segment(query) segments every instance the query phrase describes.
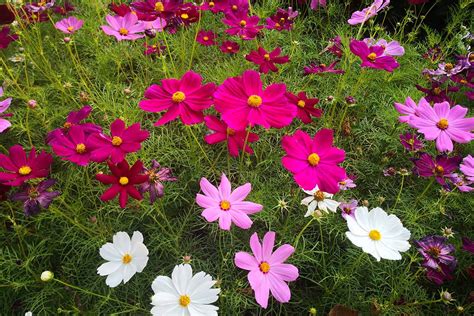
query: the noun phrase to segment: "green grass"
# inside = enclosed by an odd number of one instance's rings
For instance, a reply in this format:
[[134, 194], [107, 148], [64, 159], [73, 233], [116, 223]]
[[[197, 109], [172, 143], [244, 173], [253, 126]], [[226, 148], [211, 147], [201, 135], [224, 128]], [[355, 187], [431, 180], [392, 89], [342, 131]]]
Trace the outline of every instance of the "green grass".
[[[397, 136], [408, 128], [398, 123], [393, 104], [410, 96], [416, 100], [422, 96], [413, 84], [425, 84], [420, 70], [434, 66], [420, 57], [426, 50], [425, 41], [407, 42], [408, 36], [393, 31], [406, 50], [406, 55], [398, 59], [402, 66], [392, 74], [368, 69], [362, 77], [358, 59], [347, 57], [343, 61], [347, 76], [329, 75], [318, 77], [302, 77], [302, 67], [315, 60], [328, 63], [333, 56], [320, 53], [329, 39], [339, 34], [345, 42], [359, 30], [345, 23], [349, 14], [343, 5], [331, 2], [328, 11], [308, 12], [298, 18], [291, 33], [265, 31], [259, 43], [269, 50], [279, 45], [291, 60], [278, 74], [263, 75], [264, 83], [285, 82], [290, 91], [306, 90], [311, 97], [318, 97], [325, 115], [307, 127], [297, 122], [281, 130], [257, 128], [261, 139], [254, 146], [255, 156], [228, 160], [225, 145], [209, 146], [201, 140], [207, 129], [203, 124], [189, 128], [177, 120], [163, 127], [152, 126], [160, 115], [142, 112], [137, 106], [146, 87], [167, 77], [181, 77], [189, 68], [201, 74], [206, 82], [222, 83], [226, 78], [255, 67], [242, 57], [257, 46], [255, 41], [245, 42], [237, 56], [224, 55], [215, 47], [203, 47], [193, 43], [197, 25], [166, 37], [171, 54], [155, 59], [143, 57], [143, 42], [117, 42], [100, 31], [99, 26], [105, 23], [106, 1], [76, 1], [78, 10], [74, 15], [85, 20], [85, 25], [73, 38], [73, 45], [62, 44], [63, 35], [48, 22], [19, 29], [21, 39], [5, 51], [0, 51], [1, 63], [0, 81], [6, 81], [6, 96], [12, 96], [13, 128], [0, 135], [2, 153], [15, 144], [51, 151], [44, 141], [47, 132], [61, 125], [69, 112], [89, 103], [94, 108], [90, 120], [103, 126], [106, 131], [113, 120], [120, 117], [128, 124], [139, 122], [151, 133], [142, 150], [129, 156], [129, 161], [140, 159], [147, 164], [153, 159], [171, 168], [180, 181], [166, 184], [165, 196], [153, 205], [134, 201], [123, 211], [115, 200], [107, 204], [98, 199], [106, 187], [94, 179], [95, 173], [108, 170], [105, 164], [92, 164], [85, 168], [55, 158], [52, 173], [62, 194], [48, 209], [34, 217], [26, 218], [19, 203], [1, 202], [0, 255], [0, 315], [20, 314], [31, 309], [35, 315], [68, 314], [143, 314], [151, 308], [151, 283], [157, 275], [170, 275], [174, 265], [182, 262], [182, 256], [191, 254], [193, 270], [204, 271], [219, 279], [222, 291], [218, 303], [221, 315], [304, 315], [314, 306], [322, 316], [335, 305], [342, 304], [368, 315], [373, 306], [378, 306], [382, 315], [439, 315], [455, 313], [456, 305], [467, 307], [472, 284], [464, 270], [473, 258], [460, 250], [460, 237], [473, 231], [473, 197], [458, 192], [440, 193], [438, 185], [433, 185], [421, 200], [414, 202], [430, 181], [406, 175], [399, 202], [394, 206], [400, 187], [401, 176], [383, 177], [382, 170], [390, 166], [412, 168]], [[414, 246], [398, 261], [376, 261], [351, 244], [345, 237], [347, 227], [340, 214], [330, 214], [313, 223], [306, 229], [290, 262], [300, 269], [300, 279], [291, 283], [292, 297], [290, 303], [280, 304], [271, 298], [268, 309], [260, 309], [250, 291], [245, 272], [234, 267], [233, 258], [237, 251], [249, 251], [248, 241], [253, 231], [262, 236], [268, 230], [277, 231], [277, 243], [294, 243], [295, 237], [310, 219], [302, 217], [306, 211], [300, 202], [304, 195], [281, 164], [281, 137], [301, 128], [312, 135], [323, 126], [336, 129], [336, 144], [348, 153], [344, 165], [349, 173], [357, 176], [357, 188], [336, 194], [338, 200], [367, 200], [371, 208], [378, 206], [398, 216], [416, 240], [428, 234], [439, 234], [444, 226], [452, 227], [457, 234], [450, 241], [456, 245], [459, 262], [455, 280], [441, 287], [454, 292], [455, 305], [427, 304], [395, 305], [402, 298], [409, 303], [437, 300], [440, 289], [426, 281], [420, 267], [421, 259]], [[253, 189], [248, 199], [264, 205], [263, 211], [253, 216], [254, 225], [248, 232], [234, 227], [230, 232], [220, 231], [216, 223], [207, 223], [200, 215], [201, 209], [195, 202], [201, 176], [216, 184], [223, 171], [235, 186], [250, 182]], [[98, 249], [118, 231], [131, 232], [141, 230], [151, 257], [143, 273], [137, 274], [125, 285], [110, 290], [95, 270], [103, 262]], [[43, 270], [52, 270], [58, 280], [112, 299], [101, 298], [54, 282], [42, 283], [39, 277]], [[205, 14], [200, 24], [202, 28], [217, 31], [222, 39], [225, 28], [216, 16]], [[254, 8], [260, 16], [267, 17], [282, 4], [274, 0]], [[383, 30], [370, 22], [366, 29], [375, 37], [391, 37]], [[345, 112], [343, 98], [352, 94], [358, 103]], [[472, 145], [459, 146], [458, 153], [465, 155], [474, 149]], [[465, 12], [455, 11], [454, 30], [459, 29], [459, 19]], [[30, 110], [26, 104], [29, 99], [37, 99], [38, 107]], [[25, 62], [14, 63], [7, 58], [21, 54]], [[350, 133], [341, 133], [341, 122], [350, 125]], [[466, 99], [459, 94], [455, 100], [467, 107]], [[207, 156], [203, 155], [192, 134], [197, 137]], [[446, 51], [452, 50], [452, 41], [444, 41]], [[286, 210], [278, 206], [280, 199], [287, 202]], [[335, 102], [324, 101], [331, 95], [336, 97]]]

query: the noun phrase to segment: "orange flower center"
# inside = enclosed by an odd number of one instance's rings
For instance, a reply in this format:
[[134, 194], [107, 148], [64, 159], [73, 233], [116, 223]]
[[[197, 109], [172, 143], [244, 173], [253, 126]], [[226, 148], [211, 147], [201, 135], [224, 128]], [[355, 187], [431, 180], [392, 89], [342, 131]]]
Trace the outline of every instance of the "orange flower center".
[[320, 158], [318, 154], [314, 153], [313, 153], [309, 155], [307, 159], [309, 163], [311, 166], [315, 166], [319, 164], [320, 160]]
[[442, 118], [436, 125], [439, 129], [444, 130], [448, 128], [449, 124], [447, 120], [448, 119]]
[[247, 22], [245, 20], [241, 20], [240, 22], [240, 26], [242, 27], [246, 26]]
[[297, 106], [301, 108], [304, 108], [306, 104], [304, 100], [300, 100], [297, 102]]
[[321, 68], [325, 68], [326, 66], [326, 64], [322, 63], [319, 65]]
[[436, 95], [439, 95], [441, 93], [441, 89], [438, 87], [437, 87], [433, 89], [433, 93]]
[[230, 8], [234, 11], [236, 11], [238, 9], [237, 5], [234, 5]]
[[235, 135], [235, 130], [232, 130], [234, 129], [228, 127], [226, 131], [228, 136], [232, 136]]
[[370, 61], [374, 61], [377, 57], [378, 56], [374, 53], [370, 53], [367, 57]]
[[431, 254], [432, 256], [437, 257], [438, 257], [441, 251], [439, 248], [439, 247], [434, 246], [434, 247], [429, 248], [427, 252]]
[[269, 263], [264, 261], [265, 262], [263, 262], [259, 265], [260, 271], [264, 273], [268, 273], [270, 269], [270, 267]]
[[179, 299], [179, 303], [182, 307], [186, 307], [190, 304], [191, 300], [189, 296], [187, 295], [181, 295]]
[[230, 46], [227, 46], [227, 50], [231, 51], [232, 50], [234, 49]]
[[278, 23], [275, 23], [275, 27], [279, 28], [282, 26]]
[[186, 20], [187, 19], [189, 18], [189, 15], [185, 13], [183, 13], [182, 15], [181, 13], [181, 18]]
[[210, 3], [209, 1], [209, 7], [211, 7], [211, 8], [215, 6], [215, 3], [211, 1]]
[[209, 37], [208, 36], [204, 36], [203, 39], [204, 41], [208, 41], [209, 39]]
[[119, 179], [119, 183], [124, 186], [128, 184], [129, 183], [129, 179], [126, 177], [120, 177]]
[[259, 107], [262, 103], [262, 98], [260, 96], [256, 95], [250, 95], [248, 99], [247, 104], [252, 107]]
[[453, 64], [449, 63], [446, 63], [444, 68], [445, 68], [446, 71], [450, 71], [454, 68]]
[[65, 122], [63, 126], [65, 129], [69, 129], [72, 125], [73, 124], [69, 122]]
[[72, 30], [73, 32], [74, 28], [73, 26], [69, 26], [68, 28], [67, 26], [67, 30], [71, 32]]
[[119, 146], [121, 145], [123, 141], [121, 137], [115, 136], [113, 136], [112, 141], [113, 146]]
[[267, 53], [268, 54], [264, 54], [264, 59], [267, 61], [271, 60], [270, 59], [270, 55]]
[[185, 94], [181, 91], [176, 91], [178, 92], [173, 93], [172, 98], [173, 101], [177, 103], [182, 102], [186, 99], [186, 98]]
[[437, 164], [433, 170], [433, 173], [437, 176], [442, 176], [444, 173], [444, 168], [442, 166], [438, 165]]
[[27, 175], [31, 173], [32, 171], [31, 167], [27, 166], [23, 166], [19, 168], [18, 173], [21, 175]]
[[230, 209], [231, 206], [229, 201], [225, 200], [223, 200], [220, 202], [220, 206], [221, 210], [222, 210], [226, 211]]
[[128, 253], [126, 254], [122, 257], [122, 263], [125, 264], [129, 264], [132, 260], [132, 258]]
[[318, 190], [314, 193], [313, 197], [314, 195], [315, 200], [319, 202], [324, 200], [325, 196], [324, 197], [324, 192], [323, 192], [319, 190]]
[[371, 230], [369, 233], [369, 238], [372, 240], [377, 241], [381, 239], [381, 233], [377, 230]]
[[123, 36], [124, 36], [128, 35], [129, 31], [128, 30], [124, 28], [120, 28], [119, 30], [119, 34]]
[[76, 145], [76, 152], [80, 154], [82, 154], [86, 152], [86, 148], [85, 144], [81, 143], [80, 143]]
[[155, 5], [154, 10], [155, 8], [155, 11], [159, 12], [163, 12], [164, 10], [164, 6], [162, 2], [156, 2]]

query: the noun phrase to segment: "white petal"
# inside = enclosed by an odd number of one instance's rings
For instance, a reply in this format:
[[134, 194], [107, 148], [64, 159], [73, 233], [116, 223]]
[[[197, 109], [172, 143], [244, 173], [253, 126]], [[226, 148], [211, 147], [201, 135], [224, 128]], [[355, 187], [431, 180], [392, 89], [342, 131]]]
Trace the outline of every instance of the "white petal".
[[175, 267], [172, 273], [172, 281], [176, 289], [180, 295], [185, 295], [186, 293], [187, 286], [190, 281], [192, 277], [192, 269], [190, 265], [188, 264], [182, 264], [175, 266]]
[[126, 264], [125, 263], [124, 268], [123, 275], [124, 283], [127, 283], [133, 276], [137, 271], [136, 267], [133, 263]]
[[108, 275], [118, 270], [122, 264], [121, 262], [114, 261], [112, 262], [107, 262], [98, 267], [97, 272], [99, 275], [103, 276]]
[[191, 316], [215, 316], [219, 315], [217, 313], [218, 307], [212, 305], [208, 305], [196, 304], [191, 303], [188, 307], [189, 312]]
[[354, 213], [355, 215], [356, 220], [358, 223], [364, 230], [369, 231], [371, 230], [371, 227], [368, 220], [368, 208], [366, 207], [357, 207]]
[[142, 233], [138, 231], [134, 231], [131, 241], [132, 243], [137, 244], [143, 244], [143, 240], [144, 241]]
[[122, 255], [118, 249], [111, 243], [105, 243], [100, 249], [100, 254], [103, 259], [110, 261], [121, 261], [122, 259]]
[[368, 236], [368, 232], [363, 229], [358, 223], [355, 219], [350, 216], [347, 216], [346, 219], [348, 227], [348, 228], [352, 234], [359, 236], [363, 236], [367, 237]]
[[331, 211], [335, 213], [337, 210], [338, 205], [339, 207], [340, 202], [334, 201], [335, 200], [325, 199], [324, 201], [327, 206], [327, 208]]
[[173, 295], [179, 298], [179, 294], [173, 284], [171, 278], [170, 278], [166, 276], [158, 276], [153, 282], [152, 284], [152, 288], [155, 294], [158, 293], [165, 292]]
[[106, 283], [109, 287], [115, 287], [119, 285], [123, 279], [123, 266], [121, 266], [118, 270], [107, 276]]
[[318, 207], [318, 209], [327, 213], [328, 213], [328, 211], [326, 203], [323, 201], [321, 201], [317, 203]]
[[118, 250], [122, 252], [122, 256], [123, 255], [127, 253], [130, 253], [131, 249], [131, 241], [129, 235], [125, 232], [117, 232], [113, 237], [113, 241], [114, 245]]
[[385, 259], [394, 260], [401, 260], [402, 257], [401, 256], [398, 252], [390, 248], [385, 246], [381, 240], [374, 243], [378, 253], [379, 254], [381, 258]]
[[304, 192], [309, 195], [313, 196], [315, 193], [315, 192], [319, 190], [318, 186], [316, 184], [316, 187], [314, 189], [310, 190], [305, 190], [303, 189]]
[[165, 292], [160, 292], [152, 296], [152, 304], [155, 305], [159, 306], [168, 305], [175, 305], [179, 304], [179, 300], [180, 296], [179, 295], [175, 295], [171, 293]]
[[304, 205], [308, 206], [310, 202], [311, 203], [313, 200], [314, 202], [314, 197], [312, 196], [311, 196], [304, 198], [301, 202], [302, 205]]
[[133, 259], [133, 264], [135, 265], [137, 272], [142, 272], [146, 266], [149, 258], [146, 255], [145, 257], [139, 256], [134, 256]]

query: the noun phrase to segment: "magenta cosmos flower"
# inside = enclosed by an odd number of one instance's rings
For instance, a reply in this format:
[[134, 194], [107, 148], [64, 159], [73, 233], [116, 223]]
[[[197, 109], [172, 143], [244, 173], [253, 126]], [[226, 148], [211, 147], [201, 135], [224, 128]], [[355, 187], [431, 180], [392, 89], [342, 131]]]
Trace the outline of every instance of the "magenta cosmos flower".
[[138, 33], [143, 33], [145, 29], [144, 24], [138, 21], [137, 15], [132, 13], [127, 13], [124, 17], [107, 15], [106, 18], [108, 25], [103, 25], [101, 27], [105, 34], [115, 37], [118, 41], [127, 40], [135, 40], [143, 37], [146, 35]]
[[380, 46], [369, 46], [363, 41], [351, 40], [350, 45], [350, 49], [352, 53], [360, 57], [362, 61], [361, 67], [365, 67], [377, 69], [382, 69], [391, 72], [395, 69], [399, 67], [399, 65], [394, 58], [390, 56], [384, 55], [384, 48]]
[[[209, 144], [214, 144], [222, 142], [227, 142], [227, 147], [230, 155], [234, 157], [239, 157], [239, 150], [243, 150], [245, 144], [245, 152], [253, 155], [253, 150], [249, 145], [254, 142], [258, 141], [259, 138], [257, 134], [249, 132], [247, 137], [247, 131], [243, 130], [234, 130], [228, 127], [226, 123], [215, 116], [207, 116], [204, 118], [206, 126], [211, 130], [215, 132], [204, 137], [205, 142]], [[247, 141], [246, 145], [245, 143], [246, 139]]]
[[308, 134], [298, 129], [293, 136], [284, 136], [282, 140], [282, 145], [287, 155], [282, 158], [282, 163], [285, 168], [292, 173], [297, 184], [305, 190], [311, 190], [317, 185], [321, 191], [333, 194], [339, 192], [339, 182], [347, 178], [345, 170], [337, 165], [344, 161], [345, 157], [345, 151], [332, 146], [333, 142], [333, 131], [329, 129], [322, 129], [315, 134], [313, 139]]
[[152, 204], [159, 198], [163, 197], [164, 193], [164, 182], [173, 181], [177, 181], [178, 179], [172, 175], [172, 170], [166, 167], [162, 167], [156, 160], [152, 160], [151, 167], [149, 168], [143, 168], [144, 173], [148, 176], [148, 181], [140, 185], [139, 188], [140, 193], [149, 192], [150, 204]]
[[399, 137], [401, 143], [406, 150], [415, 152], [418, 151], [424, 147], [424, 145], [418, 138], [416, 134], [407, 132], [409, 133], [402, 134], [401, 133]]
[[50, 167], [53, 161], [52, 156], [44, 151], [43, 151], [37, 156], [35, 148], [31, 149], [29, 156], [27, 156], [24, 149], [19, 145], [14, 145], [9, 150], [9, 156], [0, 153], [0, 167], [5, 170], [0, 171], [0, 183], [9, 186], [18, 186], [31, 179], [47, 177], [49, 175]]
[[358, 11], [354, 12], [348, 22], [351, 25], [356, 25], [362, 23], [364, 23], [372, 17], [378, 14], [378, 12], [385, 8], [385, 7], [389, 5], [390, 1], [391, 0], [375, 0], [369, 7], [365, 8], [361, 11]]
[[281, 128], [290, 124], [296, 114], [296, 108], [288, 104], [288, 100], [285, 96], [286, 90], [286, 85], [281, 83], [269, 85], [264, 91], [262, 86], [262, 82], [258, 72], [251, 70], [247, 70], [240, 76], [226, 79], [217, 89], [214, 95], [216, 110], [222, 113], [222, 118], [233, 130], [242, 130], [249, 126], [260, 125], [266, 128], [274, 127]]
[[276, 14], [267, 18], [266, 21], [266, 26], [264, 26], [268, 29], [271, 29], [279, 31], [286, 30], [291, 30], [293, 26], [293, 21], [298, 15], [298, 11], [293, 11], [291, 7], [287, 10], [283, 10], [285, 9], [278, 8]]
[[212, 46], [217, 44], [215, 40], [217, 36], [213, 31], [210, 31], [200, 30], [196, 38], [196, 41], [204, 46]]
[[282, 245], [273, 252], [275, 240], [275, 232], [270, 231], [265, 234], [262, 245], [260, 242], [257, 233], [253, 234], [250, 239], [250, 247], [253, 254], [245, 252], [240, 252], [236, 253], [234, 261], [236, 266], [242, 269], [249, 271], [247, 278], [254, 292], [257, 303], [264, 308], [267, 308], [270, 291], [277, 301], [283, 303], [289, 302], [291, 295], [287, 282], [294, 281], [298, 278], [299, 274], [298, 268], [291, 264], [284, 263], [293, 253], [295, 249], [291, 245], [287, 244]]
[[405, 51], [403, 47], [396, 41], [392, 41], [388, 42], [384, 39], [380, 39], [377, 41], [371, 38], [365, 38], [363, 41], [370, 46], [378, 46], [382, 47], [384, 51], [382, 55], [391, 56], [400, 56], [404, 55]]
[[204, 194], [197, 194], [196, 199], [197, 204], [205, 209], [201, 214], [208, 222], [213, 222], [219, 219], [219, 227], [224, 230], [230, 230], [231, 222], [243, 229], [251, 228], [252, 222], [248, 215], [256, 213], [262, 210], [263, 206], [259, 204], [247, 201], [244, 201], [251, 190], [251, 184], [247, 183], [238, 187], [233, 192], [231, 189], [231, 183], [223, 173], [219, 187], [215, 187], [205, 178], [201, 178], [200, 185], [201, 189]]
[[326, 0], [311, 0], [310, 7], [313, 10], [318, 10], [319, 7], [326, 7], [327, 5], [327, 4]]
[[234, 14], [232, 13], [226, 15], [222, 22], [231, 27], [225, 31], [227, 34], [237, 36], [244, 40], [251, 40], [255, 38], [259, 32], [263, 27], [258, 25], [260, 18], [257, 16], [247, 16], [247, 11], [240, 11]]
[[107, 163], [112, 174], [108, 175], [100, 173], [96, 175], [96, 179], [102, 183], [111, 185], [111, 187], [102, 194], [100, 198], [103, 201], [107, 201], [112, 199], [119, 195], [119, 203], [122, 208], [125, 208], [128, 200], [128, 195], [137, 200], [141, 200], [142, 196], [136, 186], [146, 182], [149, 178], [149, 176], [142, 173], [143, 169], [143, 165], [140, 160], [136, 161], [132, 167], [130, 167], [127, 161], [124, 160], [116, 165], [109, 161]]
[[474, 138], [474, 134], [470, 131], [474, 129], [474, 118], [464, 118], [469, 109], [456, 105], [452, 109], [448, 102], [435, 103], [433, 107], [426, 103], [421, 103], [416, 110], [416, 116], [410, 116], [409, 125], [418, 129], [418, 132], [423, 133], [427, 140], [436, 140], [436, 147], [438, 151], [442, 152], [446, 151], [451, 152], [453, 149], [453, 141], [460, 143], [468, 143]]
[[4, 49], [8, 47], [10, 43], [17, 40], [18, 39], [18, 35], [14, 34], [10, 34], [10, 29], [8, 26], [4, 26], [0, 31], [0, 49]]
[[422, 98], [418, 101], [420, 102], [417, 104], [411, 97], [407, 97], [404, 104], [395, 102], [394, 105], [395, 108], [402, 116], [399, 117], [399, 121], [404, 123], [408, 123], [410, 119], [410, 117], [416, 115], [416, 110], [418, 107], [418, 104], [425, 104], [429, 105], [429, 103], [425, 100], [427, 99]]
[[221, 43], [220, 49], [223, 53], [230, 54], [234, 54], [238, 52], [240, 48], [239, 44], [235, 42], [231, 41], [225, 41]]
[[54, 142], [51, 143], [51, 147], [56, 155], [62, 157], [62, 160], [70, 161], [80, 166], [85, 166], [89, 164], [91, 156], [91, 147], [89, 144], [90, 135], [88, 135], [83, 127], [79, 125], [76, 125], [71, 127], [67, 134], [58, 134]]
[[156, 112], [167, 111], [155, 124], [155, 126], [161, 126], [175, 119], [179, 116], [184, 124], [189, 125], [199, 123], [204, 120], [203, 111], [211, 106], [213, 102], [212, 95], [215, 90], [215, 83], [208, 83], [202, 86], [202, 77], [198, 74], [192, 71], [187, 71], [181, 79], [162, 79], [161, 86], [155, 84], [149, 87], [145, 92], [144, 97], [148, 99], [140, 101], [139, 105], [142, 110], [149, 112]]
[[74, 33], [81, 28], [82, 28], [83, 24], [84, 21], [76, 18], [77, 17], [72, 16], [55, 23], [55, 28], [61, 31], [66, 34], [72, 34]]
[[116, 119], [110, 126], [111, 136], [109, 136], [99, 133], [94, 134], [89, 138], [89, 142], [93, 149], [91, 153], [91, 160], [98, 162], [102, 162], [110, 158], [113, 163], [118, 163], [122, 161], [128, 153], [135, 152], [141, 149], [141, 143], [149, 137], [149, 132], [140, 128], [140, 123], [136, 123], [126, 128], [125, 122], [120, 119]]
[[317, 74], [319, 75], [325, 73], [343, 74], [344, 72], [345, 71], [339, 69], [335, 69], [336, 64], [340, 61], [338, 60], [335, 61], [331, 63], [332, 64], [327, 65], [323, 63], [317, 64], [313, 63], [308, 66], [304, 66], [304, 75]]
[[[3, 118], [13, 115], [8, 113], [4, 113], [9, 107], [11, 103], [12, 99], [13, 98], [6, 98], [8, 99], [1, 100], [0, 103], [0, 133], [4, 132], [7, 129], [11, 126], [11, 123], [7, 120]], [[0, 86], [0, 97], [4, 96], [3, 95], [3, 87]]]
[[278, 69], [275, 64], [284, 64], [289, 62], [289, 55], [280, 56], [281, 52], [281, 48], [277, 47], [273, 51], [267, 52], [264, 48], [260, 47], [256, 50], [252, 51], [245, 57], [248, 61], [252, 62], [257, 65], [259, 65], [259, 71], [265, 74], [270, 71], [274, 72], [278, 72]]
[[305, 91], [300, 92], [296, 95], [289, 92], [286, 93], [286, 96], [291, 104], [295, 105], [297, 109], [297, 113], [296, 115], [303, 123], [308, 124], [312, 122], [312, 116], [317, 117], [321, 117], [322, 110], [314, 107], [320, 100], [316, 98], [308, 98]]
[[430, 155], [426, 153], [422, 153], [419, 158], [414, 160], [415, 167], [415, 171], [419, 176], [424, 177], [430, 177], [434, 176], [437, 182], [441, 185], [447, 187], [446, 179], [451, 177], [453, 173], [458, 167], [461, 161], [461, 157], [457, 157], [459, 156], [449, 158], [443, 155], [437, 156], [434, 160]]

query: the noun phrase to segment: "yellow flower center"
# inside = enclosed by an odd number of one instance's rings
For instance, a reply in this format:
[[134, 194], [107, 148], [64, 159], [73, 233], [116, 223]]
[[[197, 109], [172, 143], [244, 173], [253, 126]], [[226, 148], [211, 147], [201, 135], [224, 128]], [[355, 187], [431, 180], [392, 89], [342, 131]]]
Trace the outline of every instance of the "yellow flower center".
[[430, 248], [429, 248], [427, 252], [431, 254], [432, 256], [437, 257], [438, 257], [441, 251], [439, 247], [434, 246]]
[[369, 238], [375, 241], [377, 241], [381, 239], [381, 235], [379, 231], [377, 230], [371, 230], [369, 233]]
[[209, 37], [208, 36], [204, 36], [203, 39], [204, 41], [208, 41], [209, 39]]
[[162, 2], [160, 1], [161, 2], [156, 2], [155, 5], [154, 10], [155, 8], [155, 11], [159, 12], [163, 12], [164, 10], [164, 6]]
[[127, 185], [129, 183], [129, 179], [126, 177], [120, 177], [119, 182], [121, 185]]
[[278, 23], [275, 23], [275, 27], [279, 28], [280, 27], [282, 26]]
[[439, 95], [441, 93], [441, 89], [438, 87], [437, 87], [433, 89], [433, 93], [436, 95]]
[[189, 15], [185, 13], [183, 13], [182, 15], [181, 13], [181, 18], [184, 19], [188, 19], [189, 17]]
[[173, 101], [177, 103], [182, 102], [186, 99], [186, 98], [185, 94], [181, 91], [176, 91], [178, 92], [173, 93], [172, 98]]
[[448, 71], [452, 70], [454, 68], [453, 64], [449, 63], [446, 63], [445, 66], [445, 70]]
[[325, 68], [326, 66], [326, 64], [322, 63], [319, 65], [321, 68]]
[[119, 146], [121, 145], [123, 141], [121, 137], [115, 136], [113, 136], [112, 141], [113, 146]]
[[370, 53], [367, 57], [370, 61], [374, 61], [377, 57], [378, 56], [374, 53]]
[[270, 267], [269, 263], [268, 263], [264, 261], [264, 262], [261, 263], [259, 267], [261, 272], [266, 273], [268, 273], [270, 269]]
[[210, 3], [209, 1], [209, 7], [211, 7], [211, 8], [215, 6], [215, 3], [211, 1]]
[[220, 203], [220, 208], [225, 211], [229, 210], [231, 206], [229, 201], [225, 200], [222, 200]]
[[260, 96], [256, 95], [250, 95], [248, 99], [247, 104], [252, 107], [259, 107], [262, 103], [262, 98]]
[[319, 190], [318, 190], [314, 193], [313, 197], [314, 195], [315, 200], [319, 202], [324, 200], [325, 196], [324, 198], [324, 192], [323, 192]]
[[463, 79], [461, 79], [460, 82], [462, 84], [466, 84], [467, 82], [467, 80]]
[[120, 28], [119, 30], [119, 34], [124, 36], [128, 35], [129, 31], [128, 30], [124, 28]]
[[227, 135], [231, 136], [235, 135], [235, 130], [234, 130], [231, 128], [227, 128], [226, 133], [227, 131]]
[[438, 165], [437, 164], [433, 170], [433, 173], [437, 176], [442, 176], [444, 173], [444, 168], [442, 166]]
[[245, 20], [241, 20], [240, 22], [240, 26], [242, 27], [246, 26], [247, 22]]
[[187, 295], [181, 295], [179, 299], [179, 303], [182, 307], [186, 307], [190, 304], [191, 300], [189, 296]]
[[19, 168], [18, 173], [21, 175], [27, 175], [31, 173], [32, 171], [32, 169], [28, 166], [23, 166]]
[[447, 129], [449, 125], [447, 119], [443, 118], [435, 125], [440, 129], [443, 130]]
[[82, 154], [86, 152], [86, 148], [85, 144], [81, 143], [80, 143], [76, 145], [76, 152], [80, 154]]
[[320, 158], [318, 154], [314, 153], [313, 153], [309, 155], [307, 159], [309, 163], [311, 166], [315, 166], [319, 164], [320, 160]]
[[68, 128], [72, 127], [72, 123], [68, 122], [65, 122], [63, 126], [65, 129], [70, 129]]
[[129, 264], [132, 260], [132, 258], [128, 253], [126, 254], [122, 257], [122, 263], [125, 264]]
[[264, 59], [267, 61], [271, 60], [270, 59], [270, 55], [267, 53], [268, 54], [264, 54]]
[[74, 28], [73, 26], [69, 26], [68, 28], [67, 26], [67, 30], [71, 32], [72, 30], [73, 32]]
[[304, 100], [300, 100], [297, 102], [297, 106], [301, 108], [304, 108], [305, 106], [306, 105]]
[[231, 51], [232, 50], [234, 49], [230, 46], [227, 46], [227, 50]]
[[407, 143], [411, 145], [414, 145], [414, 139], [411, 138], [407, 140]]

